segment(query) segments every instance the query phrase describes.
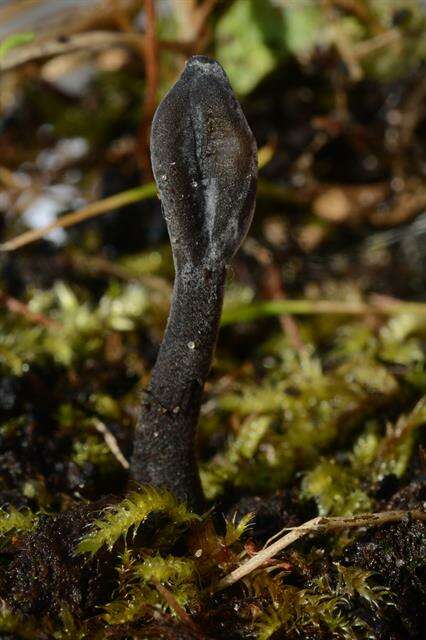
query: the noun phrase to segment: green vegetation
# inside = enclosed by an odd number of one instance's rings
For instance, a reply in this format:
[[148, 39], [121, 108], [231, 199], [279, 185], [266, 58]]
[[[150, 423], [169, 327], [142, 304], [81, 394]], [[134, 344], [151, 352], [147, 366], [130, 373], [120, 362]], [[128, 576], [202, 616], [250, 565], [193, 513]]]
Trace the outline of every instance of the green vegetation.
[[77, 553], [95, 553], [105, 544], [111, 552], [114, 545], [121, 536], [126, 536], [130, 528], [133, 528], [133, 536], [135, 536], [140, 525], [150, 514], [163, 512], [167, 514], [173, 525], [172, 530], [168, 529], [167, 533], [172, 540], [173, 530], [179, 531], [179, 527], [198, 517], [186, 510], [184, 505], [178, 503], [170, 493], [157, 491], [151, 488], [146, 488], [137, 493], [131, 493], [119, 504], [109, 507], [102, 516], [93, 523], [93, 531], [83, 537], [78, 546]]

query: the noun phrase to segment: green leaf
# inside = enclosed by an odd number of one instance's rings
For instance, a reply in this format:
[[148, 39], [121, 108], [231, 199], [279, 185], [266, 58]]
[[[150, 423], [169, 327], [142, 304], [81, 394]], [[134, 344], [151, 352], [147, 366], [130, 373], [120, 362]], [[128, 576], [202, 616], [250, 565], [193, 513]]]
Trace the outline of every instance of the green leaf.
[[295, 4], [285, 10], [285, 21], [286, 35], [285, 40], [288, 51], [295, 55], [305, 54], [309, 54], [319, 41], [320, 31], [324, 24], [324, 13], [320, 3], [301, 3], [299, 7]]
[[260, 3], [252, 0], [236, 0], [218, 22], [216, 30], [216, 54], [219, 60], [225, 67], [231, 83], [237, 93], [248, 94], [259, 82], [264, 77], [275, 68], [278, 60], [285, 53], [284, 40], [285, 32], [281, 12], [276, 9], [269, 0], [264, 0]]

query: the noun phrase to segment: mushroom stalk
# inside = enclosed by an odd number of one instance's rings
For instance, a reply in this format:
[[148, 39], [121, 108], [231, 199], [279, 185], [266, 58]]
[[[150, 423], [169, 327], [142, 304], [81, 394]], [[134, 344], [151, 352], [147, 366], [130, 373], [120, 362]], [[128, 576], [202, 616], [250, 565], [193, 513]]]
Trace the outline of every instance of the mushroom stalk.
[[193, 273], [193, 282], [176, 276], [168, 325], [152, 375], [151, 382], [142, 406], [142, 411], [135, 441], [132, 468], [133, 478], [157, 486], [166, 486], [179, 498], [198, 508], [203, 504], [203, 497], [197, 467], [195, 449], [196, 430], [200, 411], [204, 383], [209, 371], [216, 343], [224, 291], [225, 269], [207, 273], [202, 269]]
[[204, 502], [196, 461], [195, 448], [196, 432], [205, 381], [210, 369], [217, 338], [227, 270], [250, 225], [254, 207], [257, 173], [256, 148], [255, 141], [223, 70], [217, 62], [205, 57], [198, 56], [190, 59], [181, 77], [161, 103], [154, 117], [151, 138], [152, 163], [172, 246], [175, 269], [175, 280], [169, 318], [165, 334], [144, 400], [135, 436], [131, 475], [134, 480], [171, 490], [176, 496], [197, 510], [201, 510]]

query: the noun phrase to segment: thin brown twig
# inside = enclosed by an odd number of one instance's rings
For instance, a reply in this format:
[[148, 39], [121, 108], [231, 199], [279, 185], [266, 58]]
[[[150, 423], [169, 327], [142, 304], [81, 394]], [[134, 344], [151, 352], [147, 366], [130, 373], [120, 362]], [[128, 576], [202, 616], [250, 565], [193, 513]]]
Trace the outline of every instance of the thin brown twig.
[[60, 328], [60, 324], [57, 322], [39, 313], [32, 312], [26, 304], [0, 291], [0, 304], [4, 305], [10, 312], [23, 317], [28, 321], [34, 324], [37, 324], [47, 328]]
[[146, 78], [146, 86], [142, 118], [139, 133], [139, 143], [141, 150], [143, 164], [147, 176], [152, 177], [151, 164], [149, 158], [149, 137], [152, 119], [157, 105], [157, 96], [159, 76], [158, 53], [158, 44], [156, 32], [156, 20], [154, 0], [145, 0], [146, 28], [145, 34], [144, 49], [145, 70]]
[[218, 0], [205, 0], [202, 4], [198, 6], [197, 11], [197, 19], [198, 23], [197, 28], [199, 32], [200, 32], [209, 16], [218, 2]]
[[293, 528], [286, 534], [267, 547], [261, 550], [239, 567], [230, 573], [217, 583], [214, 591], [220, 591], [234, 584], [255, 570], [259, 568], [285, 548], [309, 534], [316, 533], [324, 533], [335, 530], [351, 528], [378, 526], [388, 523], [397, 522], [406, 519], [420, 520], [426, 522], [426, 512], [417, 510], [404, 511], [400, 510], [358, 515], [350, 517], [327, 517], [319, 516], [297, 527]]
[[206, 22], [208, 18], [218, 1], [219, 0], [205, 0], [201, 3], [197, 3], [196, 0], [172, 0], [174, 7], [176, 19], [179, 25], [180, 36], [184, 42], [191, 44], [193, 51], [200, 53], [203, 49], [205, 44], [204, 39]]
[[[246, 240], [245, 245], [245, 252], [252, 255], [263, 268], [262, 287], [264, 297], [268, 300], [285, 300], [285, 293], [282, 275], [278, 266], [275, 262], [273, 253], [252, 238]], [[304, 345], [297, 323], [293, 317], [287, 314], [283, 314], [279, 316], [279, 321], [283, 332], [289, 340], [293, 348], [300, 353], [304, 350]]]
[[[58, 228], [66, 228], [78, 223], [108, 212], [114, 209], [142, 200], [155, 197], [157, 192], [155, 183], [152, 182], [145, 185], [96, 201], [77, 211], [62, 216], [54, 222], [39, 229], [27, 231], [1, 244], [0, 245], [0, 251], [13, 251], [38, 240], [44, 237], [51, 231]], [[299, 201], [296, 196], [286, 189], [274, 184], [260, 181], [258, 192], [259, 197], [264, 196], [279, 201]]]
[[[156, 23], [155, 8], [153, 0], [144, 0], [146, 21], [145, 38], [138, 43], [138, 52], [144, 62], [145, 72], [145, 91], [141, 122], [138, 135], [138, 158], [142, 170], [146, 176], [152, 179], [151, 166], [149, 156], [149, 135], [151, 123], [155, 110], [156, 106], [158, 83], [158, 43], [156, 33]], [[133, 26], [127, 14], [123, 11], [121, 6], [117, 0], [111, 0], [116, 24], [125, 33], [133, 33]]]
[[158, 592], [164, 599], [180, 620], [185, 623], [196, 632], [200, 631], [198, 627], [192, 619], [191, 617], [179, 603], [173, 594], [156, 579], [152, 577], [151, 580], [155, 586]]
[[[281, 271], [271, 256], [269, 263], [265, 265], [264, 289], [267, 299], [274, 300], [284, 300], [286, 297], [284, 289], [283, 279]], [[283, 333], [285, 334], [293, 348], [300, 353], [304, 351], [305, 346], [301, 337], [299, 328], [296, 320], [290, 314], [283, 314], [279, 316], [279, 320]]]
[[383, 28], [378, 18], [367, 3], [362, 0], [333, 0], [334, 5], [342, 9], [347, 12], [351, 13], [358, 18], [358, 20], [366, 26], [372, 31], [377, 34], [382, 32]]
[[18, 178], [11, 170], [4, 166], [0, 165], [0, 183], [9, 188], [13, 190], [17, 190], [21, 191], [25, 189], [26, 185], [24, 180]]
[[126, 191], [92, 203], [77, 211], [62, 216], [54, 222], [39, 229], [31, 230], [7, 241], [0, 245], [0, 251], [12, 251], [42, 238], [54, 229], [61, 228], [66, 228], [99, 215], [106, 213], [114, 209], [142, 200], [146, 198], [155, 197], [156, 189], [154, 182], [149, 184]]
[[104, 31], [93, 31], [74, 35], [67, 37], [59, 37], [55, 39], [42, 42], [38, 42], [25, 45], [11, 49], [5, 57], [0, 62], [0, 71], [6, 71], [22, 65], [28, 62], [40, 60], [84, 49], [93, 50], [99, 50], [113, 46], [125, 46], [138, 47], [143, 38], [140, 34], [134, 33], [123, 33]]
[[[266, 300], [285, 300], [285, 295], [282, 275], [277, 265], [274, 261], [274, 257], [271, 251], [270, 251], [252, 238], [248, 238], [245, 243], [245, 252], [254, 257], [263, 268], [261, 287], [263, 295]], [[299, 352], [303, 352], [304, 346], [297, 323], [293, 317], [284, 313], [278, 317], [281, 328], [295, 350]]]
[[119, 446], [116, 438], [101, 420], [94, 418], [92, 422], [94, 427], [102, 436], [107, 446], [115, 458], [124, 469], [129, 469], [129, 463], [123, 454]]
[[[27, 63], [39, 61], [83, 49], [96, 51], [115, 46], [125, 46], [140, 51], [140, 47], [144, 45], [145, 37], [139, 33], [131, 32], [99, 31], [91, 31], [65, 37], [59, 37], [51, 40], [24, 45], [11, 49], [4, 58], [0, 59], [0, 72], [14, 69]], [[186, 55], [191, 54], [192, 46], [187, 43], [182, 43], [175, 41], [158, 41], [158, 48], [166, 50], [177, 51]]]
[[395, 27], [365, 40], [363, 40], [353, 45], [353, 52], [357, 59], [363, 58], [376, 52], [381, 49], [400, 41], [402, 37], [401, 31]]
[[426, 207], [426, 191], [422, 185], [414, 192], [406, 191], [401, 193], [395, 200], [394, 205], [389, 209], [374, 211], [369, 218], [370, 222], [375, 226], [384, 227], [394, 227], [408, 221], [414, 217]]
[[197, 45], [197, 50], [202, 43], [203, 37], [203, 33], [205, 29], [208, 18], [211, 13], [218, 2], [218, 0], [205, 0], [202, 4], [197, 7], [197, 17], [196, 36], [195, 41]]

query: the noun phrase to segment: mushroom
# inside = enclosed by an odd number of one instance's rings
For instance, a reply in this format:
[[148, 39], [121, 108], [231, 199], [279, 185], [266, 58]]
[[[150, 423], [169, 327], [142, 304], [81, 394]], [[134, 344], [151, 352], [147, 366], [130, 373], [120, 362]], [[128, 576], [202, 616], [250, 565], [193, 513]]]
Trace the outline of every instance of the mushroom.
[[196, 510], [202, 510], [204, 501], [196, 460], [195, 441], [204, 384], [210, 369], [217, 339], [227, 270], [234, 255], [243, 241], [253, 218], [257, 178], [257, 157], [255, 140], [223, 69], [216, 61], [204, 56], [190, 57], [180, 78], [161, 102], [154, 116], [151, 137], [152, 164], [173, 252], [175, 279], [168, 323], [148, 389], [145, 391], [140, 418], [136, 429], [130, 475], [135, 481], [169, 489], [180, 499]]

